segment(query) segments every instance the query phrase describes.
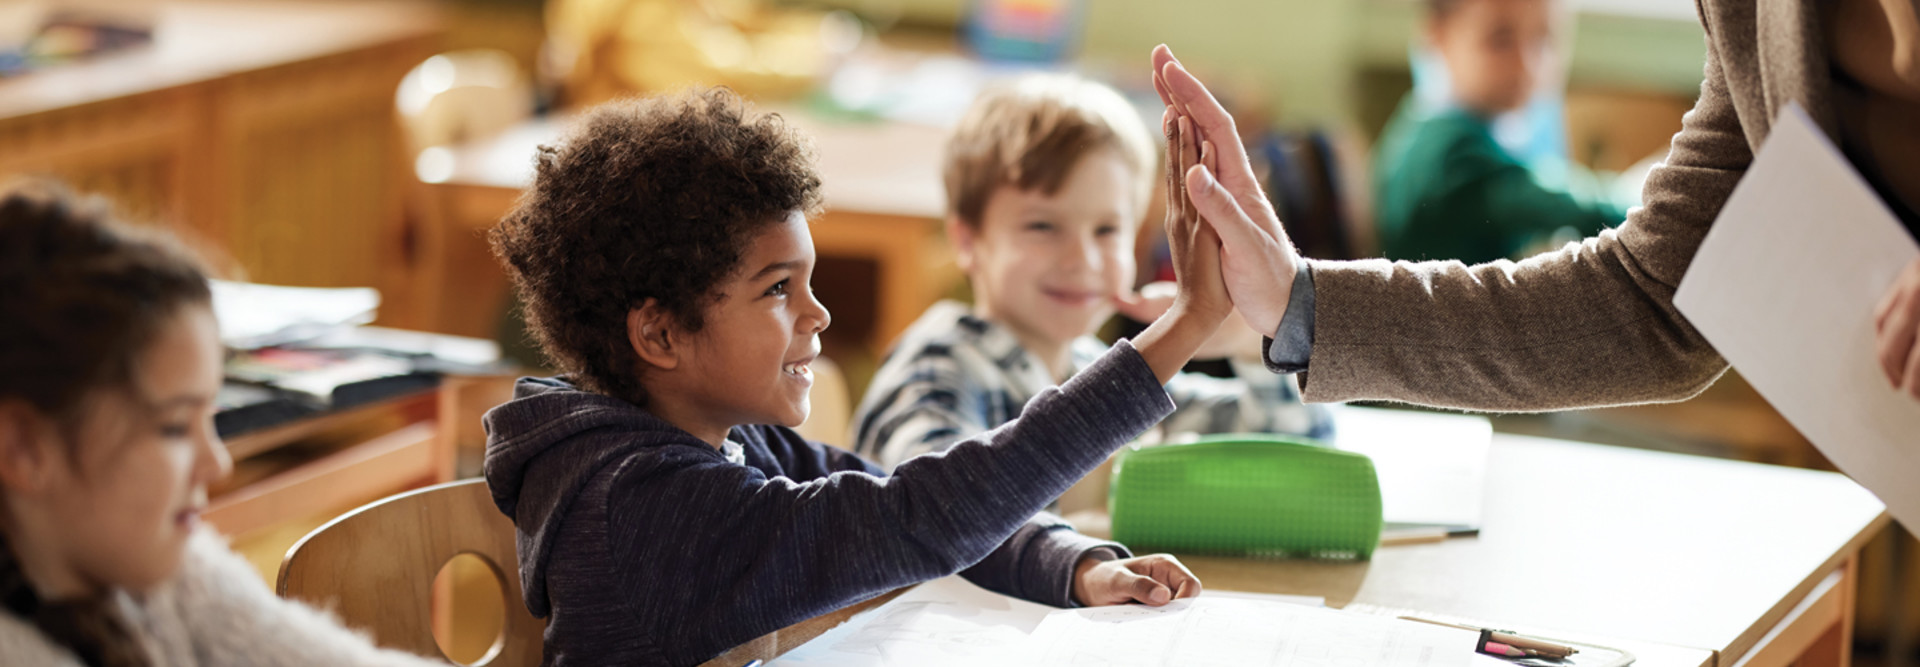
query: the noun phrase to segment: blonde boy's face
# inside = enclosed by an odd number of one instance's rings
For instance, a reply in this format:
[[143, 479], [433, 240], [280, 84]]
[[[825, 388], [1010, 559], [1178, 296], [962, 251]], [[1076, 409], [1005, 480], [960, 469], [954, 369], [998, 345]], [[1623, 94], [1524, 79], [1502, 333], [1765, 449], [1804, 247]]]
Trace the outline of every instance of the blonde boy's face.
[[1112, 298], [1132, 288], [1135, 275], [1134, 234], [1141, 215], [1136, 194], [1139, 174], [1116, 150], [1104, 149], [1088, 153], [1075, 164], [1059, 191], [1051, 195], [1003, 185], [988, 198], [977, 229], [958, 223], [950, 224], [962, 268], [971, 279], [977, 314], [1009, 328], [1028, 346], [1056, 347], [1092, 332], [1113, 314]]

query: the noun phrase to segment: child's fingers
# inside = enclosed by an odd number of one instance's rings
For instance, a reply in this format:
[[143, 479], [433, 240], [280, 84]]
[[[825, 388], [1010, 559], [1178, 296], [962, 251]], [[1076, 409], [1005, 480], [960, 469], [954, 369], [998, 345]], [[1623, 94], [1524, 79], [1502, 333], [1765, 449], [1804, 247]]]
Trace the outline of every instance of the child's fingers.
[[[1179, 131], [1180, 135], [1178, 145], [1180, 152], [1179, 173], [1183, 174], [1198, 163], [1198, 144], [1195, 140], [1194, 126], [1190, 117], [1183, 116], [1179, 117]], [[1198, 226], [1192, 218], [1195, 213], [1189, 192], [1182, 188], [1181, 224], [1190, 235]]]
[[1217, 173], [1218, 169], [1217, 154], [1210, 140], [1203, 140], [1201, 148], [1201, 163], [1211, 172]]
[[1183, 566], [1176, 557], [1168, 554], [1155, 554], [1125, 561], [1128, 569], [1158, 583], [1170, 592], [1170, 600], [1197, 596], [1202, 588], [1200, 580]]
[[1122, 576], [1128, 577], [1124, 590], [1126, 596], [1134, 600], [1154, 606], [1163, 605], [1173, 600], [1173, 593], [1172, 589], [1151, 577], [1136, 574], [1129, 572]]

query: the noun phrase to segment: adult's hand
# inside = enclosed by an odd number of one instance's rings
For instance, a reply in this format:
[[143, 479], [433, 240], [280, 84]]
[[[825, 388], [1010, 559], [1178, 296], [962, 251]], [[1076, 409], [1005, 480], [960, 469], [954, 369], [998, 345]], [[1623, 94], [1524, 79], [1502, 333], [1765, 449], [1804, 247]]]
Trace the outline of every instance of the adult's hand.
[[1194, 207], [1217, 233], [1222, 243], [1221, 269], [1230, 297], [1250, 328], [1268, 337], [1277, 331], [1288, 302], [1296, 273], [1303, 265], [1253, 171], [1232, 117], [1197, 78], [1185, 70], [1164, 44], [1153, 50], [1154, 84], [1163, 101], [1180, 115], [1189, 117], [1213, 152], [1211, 163], [1188, 167], [1183, 179]]
[[1895, 388], [1903, 391], [1916, 400], [1920, 400], [1920, 259], [1916, 259], [1905, 268], [1891, 286], [1877, 307], [1875, 313], [1877, 353], [1883, 372]]

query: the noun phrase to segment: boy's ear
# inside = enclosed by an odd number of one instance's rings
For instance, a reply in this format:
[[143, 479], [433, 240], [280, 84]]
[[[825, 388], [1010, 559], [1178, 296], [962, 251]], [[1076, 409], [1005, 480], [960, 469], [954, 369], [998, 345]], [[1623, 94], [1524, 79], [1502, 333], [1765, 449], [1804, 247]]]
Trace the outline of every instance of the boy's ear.
[[962, 221], [957, 215], [949, 215], [945, 220], [946, 233], [955, 250], [957, 265], [963, 272], [971, 276], [975, 263], [975, 247], [979, 230]]
[[655, 299], [650, 298], [639, 308], [630, 309], [627, 315], [627, 338], [630, 346], [641, 360], [655, 367], [669, 370], [677, 367], [678, 363], [680, 336], [673, 326], [674, 322], [673, 316]]
[[48, 440], [55, 436], [54, 430], [36, 410], [19, 400], [0, 400], [0, 486], [16, 493], [34, 495], [44, 487], [51, 472], [50, 466], [56, 463], [58, 443]]

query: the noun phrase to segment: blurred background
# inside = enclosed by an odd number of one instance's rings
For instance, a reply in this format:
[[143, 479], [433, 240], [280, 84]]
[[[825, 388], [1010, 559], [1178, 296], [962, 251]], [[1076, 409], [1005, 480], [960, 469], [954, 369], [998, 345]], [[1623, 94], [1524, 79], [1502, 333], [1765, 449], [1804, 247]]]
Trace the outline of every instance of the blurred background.
[[[813, 224], [822, 263], [815, 287], [836, 317], [824, 344], [856, 398], [893, 337], [938, 298], [966, 296], [939, 227], [945, 209], [937, 175], [945, 133], [982, 86], [1035, 69], [1073, 71], [1112, 84], [1136, 102], [1145, 123], [1160, 117], [1147, 66], [1149, 49], [1165, 42], [1230, 105], [1278, 209], [1305, 253], [1330, 259], [1381, 256], [1374, 161], [1383, 135], [1405, 100], [1447, 95], [1447, 77], [1424, 33], [1430, 6], [1416, 0], [748, 0], [0, 0], [0, 174], [49, 173], [116, 200], [129, 218], [168, 226], [191, 239], [227, 278], [280, 285], [377, 288], [379, 325], [498, 341], [507, 358], [534, 370], [543, 362], [526, 344], [508, 287], [481, 237], [529, 182], [533, 149], [556, 136], [574, 109], [624, 95], [722, 83], [783, 114], [815, 138], [829, 210]], [[1704, 51], [1702, 31], [1689, 0], [1565, 0], [1550, 4], [1551, 48], [1527, 104], [1497, 121], [1501, 144], [1517, 156], [1620, 177], [1632, 192], [1636, 168], [1659, 156], [1698, 92]], [[1701, 397], [1679, 404], [1493, 418], [1497, 430], [1821, 469], [1833, 468], [1741, 379], [1732, 373]], [[1863, 552], [1856, 656], [1865, 664], [1912, 664], [1920, 617], [1913, 538], [1896, 525]], [[1142, 279], [1153, 277], [1156, 238], [1141, 234]], [[830, 423], [816, 432], [829, 442], [845, 436]]]

